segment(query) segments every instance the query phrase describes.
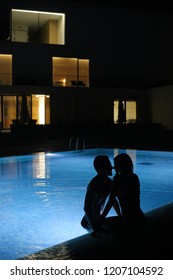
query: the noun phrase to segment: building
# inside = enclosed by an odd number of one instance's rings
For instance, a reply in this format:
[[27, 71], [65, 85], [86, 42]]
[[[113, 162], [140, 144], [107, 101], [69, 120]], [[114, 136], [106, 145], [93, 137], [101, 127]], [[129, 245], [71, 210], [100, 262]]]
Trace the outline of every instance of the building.
[[172, 50], [173, 42], [172, 32], [173, 28], [172, 14], [164, 12], [125, 8], [93, 4], [86, 4], [69, 1], [45, 1], [40, 4], [34, 1], [15, 1], [15, 5], [6, 0], [0, 11], [0, 116], [1, 129], [10, 129], [11, 125], [20, 122], [27, 123], [31, 121], [39, 125], [55, 125], [59, 126], [72, 124], [84, 126], [97, 125], [138, 123], [143, 124], [160, 124], [169, 129], [173, 128], [172, 104], [173, 100], [173, 54]]

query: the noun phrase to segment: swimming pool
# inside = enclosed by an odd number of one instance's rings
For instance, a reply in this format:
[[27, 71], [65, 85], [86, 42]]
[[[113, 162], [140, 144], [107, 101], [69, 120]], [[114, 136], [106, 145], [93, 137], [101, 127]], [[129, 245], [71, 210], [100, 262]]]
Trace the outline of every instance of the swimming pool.
[[[113, 163], [113, 157], [119, 153], [126, 152], [132, 157], [134, 164], [134, 170], [139, 176], [141, 184], [141, 206], [144, 211], [163, 205], [169, 202], [173, 201], [173, 152], [142, 151], [136, 150], [102, 149], [92, 149], [92, 150], [51, 153], [37, 153], [32, 155], [16, 156], [0, 158], [0, 255], [0, 259], [16, 259], [70, 239], [86, 233], [84, 229], [80, 226], [80, 221], [83, 215], [83, 204], [87, 185], [90, 179], [96, 174], [92, 164], [94, 157], [99, 154], [107, 154]], [[113, 209], [110, 214], [114, 214]]]

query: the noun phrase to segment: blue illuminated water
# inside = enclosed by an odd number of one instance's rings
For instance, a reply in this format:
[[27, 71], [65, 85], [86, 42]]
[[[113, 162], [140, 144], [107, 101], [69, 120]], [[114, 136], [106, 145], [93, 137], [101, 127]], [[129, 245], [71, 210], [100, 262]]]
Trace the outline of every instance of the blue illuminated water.
[[[83, 215], [83, 204], [87, 185], [91, 178], [96, 174], [92, 164], [94, 157], [99, 154], [107, 154], [112, 162], [115, 155], [121, 152], [127, 152], [132, 157], [134, 164], [134, 171], [138, 174], [141, 184], [141, 206], [144, 211], [163, 205], [169, 202], [173, 201], [173, 152], [140, 151], [134, 150], [102, 149], [95, 149], [83, 151], [54, 153], [50, 154], [42, 153], [37, 153], [32, 155], [8, 157], [0, 158], [0, 259], [16, 259], [73, 238], [86, 233], [84, 229], [80, 226], [80, 221]], [[114, 214], [113, 209], [109, 215]]]

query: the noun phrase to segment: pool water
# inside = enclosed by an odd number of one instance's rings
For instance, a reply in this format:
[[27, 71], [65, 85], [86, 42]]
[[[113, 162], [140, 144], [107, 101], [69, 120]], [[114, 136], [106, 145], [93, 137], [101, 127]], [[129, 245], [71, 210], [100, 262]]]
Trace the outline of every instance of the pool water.
[[[131, 157], [134, 163], [134, 172], [138, 174], [141, 184], [141, 206], [144, 212], [173, 201], [173, 152], [142, 151], [136, 150], [102, 149], [91, 149], [93, 150], [63, 152], [55, 153], [37, 153], [32, 155], [16, 156], [0, 158], [0, 260], [16, 259], [73, 238], [86, 233], [84, 229], [80, 226], [80, 221], [84, 213], [83, 208], [84, 199], [88, 183], [92, 177], [96, 175], [93, 165], [93, 160], [96, 155], [101, 154], [108, 155], [113, 164], [114, 155], [123, 152], [127, 152]], [[113, 209], [108, 215], [114, 215]]]

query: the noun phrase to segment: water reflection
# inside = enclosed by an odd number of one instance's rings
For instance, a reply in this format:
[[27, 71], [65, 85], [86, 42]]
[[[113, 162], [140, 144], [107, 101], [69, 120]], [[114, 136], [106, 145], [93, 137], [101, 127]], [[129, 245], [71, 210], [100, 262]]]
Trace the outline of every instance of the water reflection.
[[0, 176], [5, 177], [9, 180], [10, 179], [16, 179], [23, 178], [23, 176], [32, 178], [39, 179], [39, 185], [45, 185], [45, 181], [40, 179], [50, 178], [50, 168], [49, 161], [46, 161], [46, 155], [43, 151], [43, 153], [37, 153], [37, 154], [33, 156], [31, 155], [23, 156], [9, 157], [1, 158], [0, 163]]
[[34, 158], [34, 159], [32, 163], [33, 173], [33, 178], [46, 178], [46, 158], [45, 153], [40, 153], [35, 157]]
[[96, 155], [101, 154], [107, 154], [112, 162], [113, 157], [123, 152], [129, 153], [136, 167], [135, 171], [139, 176], [141, 184], [141, 205], [143, 210], [146, 211], [167, 203], [173, 200], [173, 190], [172, 186], [173, 178], [173, 153], [167, 152], [160, 152], [110, 149], [96, 149], [94, 150], [86, 150], [82, 152], [66, 152], [50, 154], [40, 153], [32, 155], [0, 158], [0, 237], [1, 241], [0, 256], [1, 259], [15, 259], [20, 257], [62, 242], [85, 233], [80, 225], [80, 221], [83, 214], [83, 202], [88, 182], [95, 175], [95, 171], [93, 167], [93, 160]]

